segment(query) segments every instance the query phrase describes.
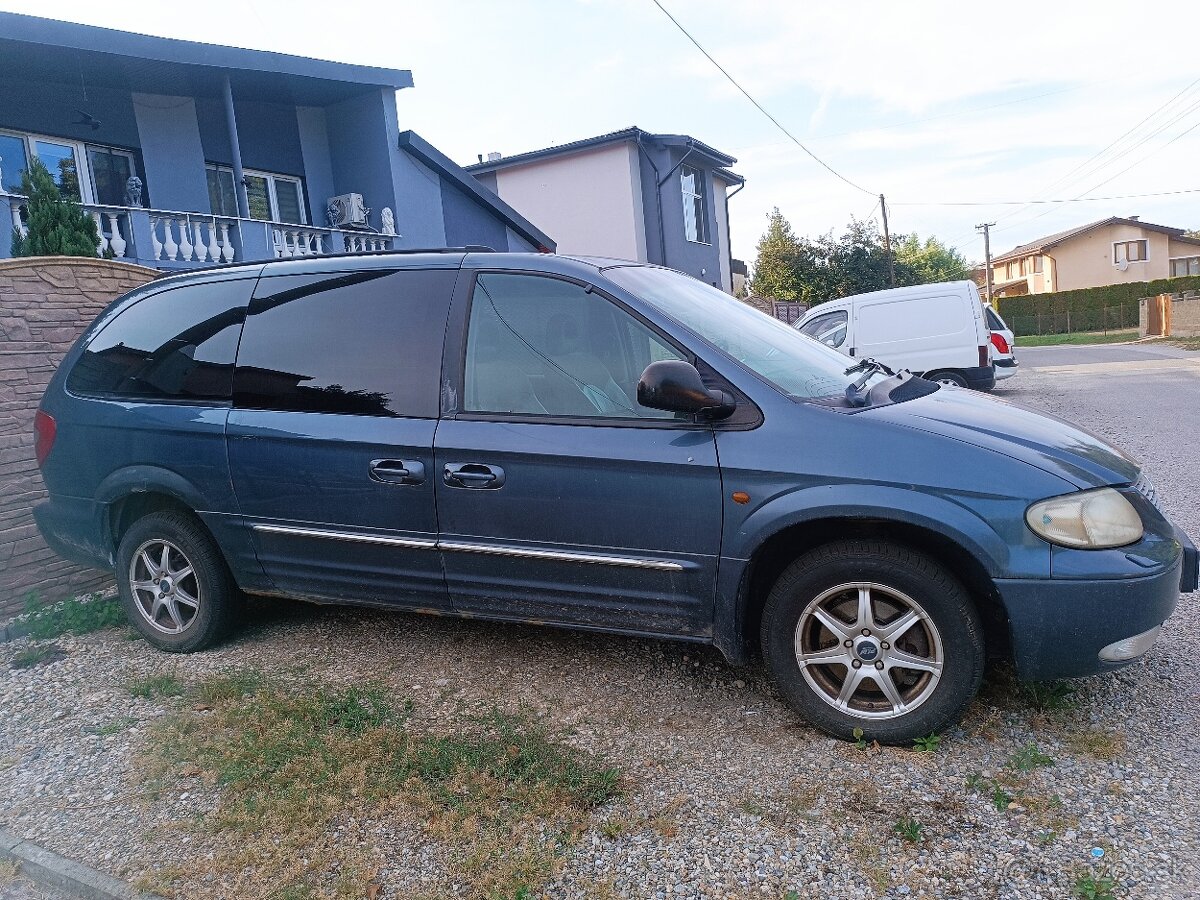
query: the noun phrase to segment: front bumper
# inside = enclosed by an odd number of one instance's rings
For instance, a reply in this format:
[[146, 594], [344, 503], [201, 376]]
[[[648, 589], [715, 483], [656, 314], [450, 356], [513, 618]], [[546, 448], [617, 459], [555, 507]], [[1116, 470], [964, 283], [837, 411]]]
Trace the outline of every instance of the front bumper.
[[996, 585], [1008, 614], [1014, 661], [1019, 679], [1032, 680], [1077, 677], [1118, 669], [1138, 658], [1109, 663], [1100, 657], [1100, 651], [1114, 643], [1142, 634], [1162, 624], [1175, 610], [1181, 593], [1195, 589], [1197, 574], [1197, 550], [1182, 532], [1178, 533], [1183, 550], [1174, 563], [1157, 574], [1138, 578], [1020, 580], [998, 578]]

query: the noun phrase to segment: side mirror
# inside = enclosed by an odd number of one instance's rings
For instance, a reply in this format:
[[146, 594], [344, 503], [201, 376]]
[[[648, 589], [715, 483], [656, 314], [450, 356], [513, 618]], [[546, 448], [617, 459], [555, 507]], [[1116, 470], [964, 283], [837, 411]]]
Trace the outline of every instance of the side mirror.
[[639, 404], [654, 409], [695, 414], [700, 413], [715, 419], [726, 418], [734, 412], [735, 401], [728, 393], [709, 389], [704, 385], [699, 373], [693, 365], [684, 361], [660, 361], [649, 364], [641, 375], [637, 388], [637, 399]]

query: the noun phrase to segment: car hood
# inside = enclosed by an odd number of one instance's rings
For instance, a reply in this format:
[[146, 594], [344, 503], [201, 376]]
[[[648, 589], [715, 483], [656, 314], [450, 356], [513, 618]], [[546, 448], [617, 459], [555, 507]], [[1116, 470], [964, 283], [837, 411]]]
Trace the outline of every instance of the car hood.
[[1140, 466], [1134, 459], [1100, 438], [1064, 420], [997, 398], [962, 389], [943, 387], [930, 395], [903, 402], [864, 410], [863, 414], [899, 425], [954, 439], [1003, 454], [1059, 476], [1082, 488], [1131, 483], [1137, 478]]

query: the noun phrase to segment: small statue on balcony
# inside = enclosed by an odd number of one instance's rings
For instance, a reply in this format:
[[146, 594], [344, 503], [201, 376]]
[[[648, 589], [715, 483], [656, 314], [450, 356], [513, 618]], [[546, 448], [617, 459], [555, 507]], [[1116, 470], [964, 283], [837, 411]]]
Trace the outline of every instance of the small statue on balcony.
[[142, 204], [143, 181], [135, 175], [129, 177], [126, 182], [124, 204], [127, 207], [133, 207], [140, 208]]
[[381, 210], [381, 232], [385, 235], [396, 235], [396, 231], [393, 211], [386, 207]]

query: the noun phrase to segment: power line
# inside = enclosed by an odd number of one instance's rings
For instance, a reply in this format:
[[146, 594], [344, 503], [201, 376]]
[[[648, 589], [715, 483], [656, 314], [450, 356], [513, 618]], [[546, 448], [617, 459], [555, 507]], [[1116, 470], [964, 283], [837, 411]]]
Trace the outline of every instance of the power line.
[[651, 0], [688, 39], [724, 76], [741, 93], [792, 142], [798, 146], [811, 158], [830, 173], [848, 185], [864, 193], [874, 195], [875, 192], [862, 187], [840, 173], [810, 150], [757, 101], [687, 30], [658, 0]]
[[[1200, 188], [1149, 193], [1094, 197], [1081, 196], [1073, 198], [1018, 200], [1001, 201], [915, 202], [891, 201], [890, 206], [961, 207], [1021, 206], [1030, 205], [1038, 205], [1148, 198], [1195, 193], [1200, 193]], [[1182, 134], [1171, 140], [1177, 140]], [[1164, 144], [1159, 150], [1168, 145]]]

